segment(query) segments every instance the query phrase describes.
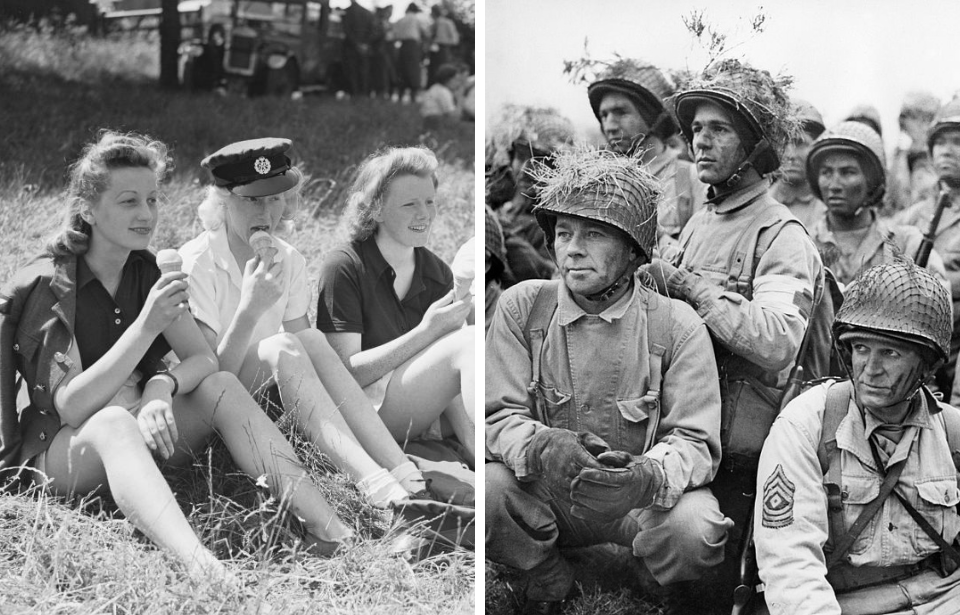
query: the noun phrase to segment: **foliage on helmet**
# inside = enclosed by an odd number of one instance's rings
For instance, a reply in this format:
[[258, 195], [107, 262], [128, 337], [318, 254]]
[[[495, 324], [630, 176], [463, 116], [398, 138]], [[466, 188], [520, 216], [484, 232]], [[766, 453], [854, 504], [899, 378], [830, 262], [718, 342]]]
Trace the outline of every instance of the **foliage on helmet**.
[[544, 164], [538, 164], [532, 172], [540, 187], [539, 203], [533, 212], [545, 233], [548, 246], [553, 249], [555, 214], [563, 214], [581, 217], [613, 226], [624, 232], [649, 259], [656, 244], [657, 220], [657, 207], [664, 193], [660, 181], [644, 167], [640, 159], [642, 152], [632, 156], [623, 156], [607, 150], [577, 148], [558, 153], [552, 167]]
[[769, 155], [762, 156], [753, 164], [762, 175], [774, 171], [780, 166], [780, 156], [788, 143], [795, 141], [800, 137], [802, 127], [787, 93], [792, 84], [792, 77], [785, 75], [774, 77], [767, 71], [756, 69], [735, 59], [727, 59], [712, 64], [700, 75], [688, 77], [674, 97], [675, 110], [684, 136], [692, 144], [692, 132], [691, 125], [698, 105], [703, 101], [713, 102], [740, 116], [750, 128], [754, 142], [765, 138], [771, 147]]
[[946, 361], [949, 355], [952, 326], [952, 307], [950, 295], [942, 283], [926, 270], [901, 257], [866, 270], [845, 290], [843, 305], [836, 315], [833, 327], [835, 340], [844, 332], [860, 329], [886, 334], [895, 338], [908, 340], [932, 350], [940, 361]]
[[571, 121], [554, 108], [507, 104], [502, 106], [488, 124], [485, 152], [485, 163], [488, 169], [509, 165], [513, 151], [518, 143], [544, 153], [551, 153], [570, 145], [575, 141], [575, 130]]
[[868, 187], [869, 199], [868, 206], [878, 203], [884, 194], [886, 171], [885, 154], [882, 139], [874, 130], [864, 123], [853, 121], [844, 121], [823, 133], [812, 145], [807, 158], [806, 169], [807, 179], [816, 198], [823, 200], [818, 181], [819, 169], [828, 154], [839, 152], [850, 153], [858, 159], [864, 172], [874, 183]]

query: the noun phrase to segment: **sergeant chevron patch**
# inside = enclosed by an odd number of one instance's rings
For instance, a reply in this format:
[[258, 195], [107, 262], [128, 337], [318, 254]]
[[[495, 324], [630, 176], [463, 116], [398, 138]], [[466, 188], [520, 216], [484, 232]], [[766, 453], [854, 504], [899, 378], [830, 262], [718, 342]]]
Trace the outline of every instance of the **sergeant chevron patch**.
[[776, 529], [786, 527], [793, 523], [793, 515], [795, 484], [788, 479], [782, 465], [778, 464], [773, 472], [764, 484], [763, 494], [762, 525], [767, 528]]

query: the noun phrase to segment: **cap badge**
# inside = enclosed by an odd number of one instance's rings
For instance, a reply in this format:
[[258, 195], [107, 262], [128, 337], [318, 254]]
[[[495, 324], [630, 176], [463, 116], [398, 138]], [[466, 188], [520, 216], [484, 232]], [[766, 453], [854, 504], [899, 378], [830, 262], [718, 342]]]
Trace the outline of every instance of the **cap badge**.
[[270, 161], [266, 157], [260, 156], [254, 163], [254, 168], [257, 173], [261, 175], [264, 175], [270, 172], [271, 168]]

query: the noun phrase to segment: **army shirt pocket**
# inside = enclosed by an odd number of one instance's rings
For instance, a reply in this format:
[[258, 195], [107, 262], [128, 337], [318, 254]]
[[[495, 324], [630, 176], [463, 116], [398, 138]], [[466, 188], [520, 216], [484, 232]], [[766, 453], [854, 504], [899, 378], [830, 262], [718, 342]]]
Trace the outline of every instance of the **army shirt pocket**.
[[567, 429], [571, 429], [571, 421], [568, 410], [568, 407], [572, 394], [565, 393], [554, 387], [539, 382], [537, 386], [537, 393], [544, 415], [545, 423], [552, 427]]
[[[881, 482], [879, 477], [874, 475], [844, 475], [842, 479], [843, 483], [843, 492], [842, 497], [845, 522], [845, 528], [849, 529], [855, 522], [864, 508], [878, 497]], [[849, 551], [850, 554], [859, 554], [865, 552], [873, 544], [876, 527], [880, 514], [878, 513], [869, 522], [857, 538]], [[838, 540], [839, 536], [833, 539]]]
[[[960, 529], [960, 520], [957, 515], [956, 506], [960, 501], [960, 492], [955, 477], [920, 480], [916, 483], [917, 497], [915, 504], [917, 511], [928, 521], [935, 531], [946, 538], [949, 543]], [[915, 524], [914, 546], [918, 551], [927, 552], [940, 548], [919, 525]]]

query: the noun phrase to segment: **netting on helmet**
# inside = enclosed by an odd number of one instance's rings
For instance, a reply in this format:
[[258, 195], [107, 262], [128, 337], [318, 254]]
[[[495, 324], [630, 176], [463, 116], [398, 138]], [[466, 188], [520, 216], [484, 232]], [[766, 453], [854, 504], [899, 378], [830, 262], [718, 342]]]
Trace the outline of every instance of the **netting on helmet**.
[[572, 122], [554, 108], [507, 104], [502, 106], [488, 124], [485, 148], [485, 161], [488, 168], [493, 168], [509, 165], [515, 144], [522, 143], [533, 150], [550, 153], [570, 145], [575, 141], [575, 130]]
[[498, 272], [502, 271], [503, 267], [506, 262], [506, 251], [502, 227], [495, 213], [489, 206], [485, 206], [484, 237], [485, 235], [485, 250], [490, 253], [492, 257], [498, 260]]
[[754, 68], [735, 59], [727, 59], [711, 65], [700, 75], [687, 77], [688, 81], [678, 88], [678, 92], [673, 98], [681, 129], [688, 141], [692, 143], [691, 125], [698, 105], [705, 100], [716, 103], [741, 116], [751, 128], [755, 142], [765, 138], [770, 146], [770, 155], [760, 157], [754, 164], [761, 174], [769, 173], [779, 168], [780, 158], [787, 144], [798, 139], [801, 135], [802, 127], [787, 93], [792, 84], [792, 77], [782, 75], [775, 78], [767, 71]]
[[910, 340], [933, 350], [942, 361], [948, 359], [952, 326], [952, 308], [950, 296], [943, 284], [927, 271], [916, 266], [908, 260], [901, 258], [866, 270], [846, 289], [843, 303], [835, 318], [833, 328], [835, 338], [852, 329], [867, 329]]
[[839, 152], [851, 153], [859, 160], [864, 171], [873, 183], [868, 188], [870, 193], [867, 205], [879, 203], [884, 193], [886, 170], [885, 154], [882, 139], [874, 130], [867, 125], [856, 121], [845, 121], [824, 132], [813, 144], [808, 155], [806, 173], [811, 188], [817, 198], [823, 200], [817, 179], [821, 165], [829, 154]]
[[792, 98], [796, 117], [803, 129], [812, 134], [814, 138], [819, 137], [825, 129], [824, 121], [818, 109], [809, 102], [803, 99]]
[[546, 235], [548, 245], [553, 247], [553, 214], [572, 215], [609, 224], [626, 233], [647, 257], [651, 257], [656, 240], [657, 222], [657, 207], [663, 193], [660, 181], [640, 163], [641, 152], [634, 156], [622, 156], [610, 151], [576, 148], [558, 154], [552, 167], [542, 164], [536, 166], [532, 173], [540, 188], [540, 202], [533, 212]]

